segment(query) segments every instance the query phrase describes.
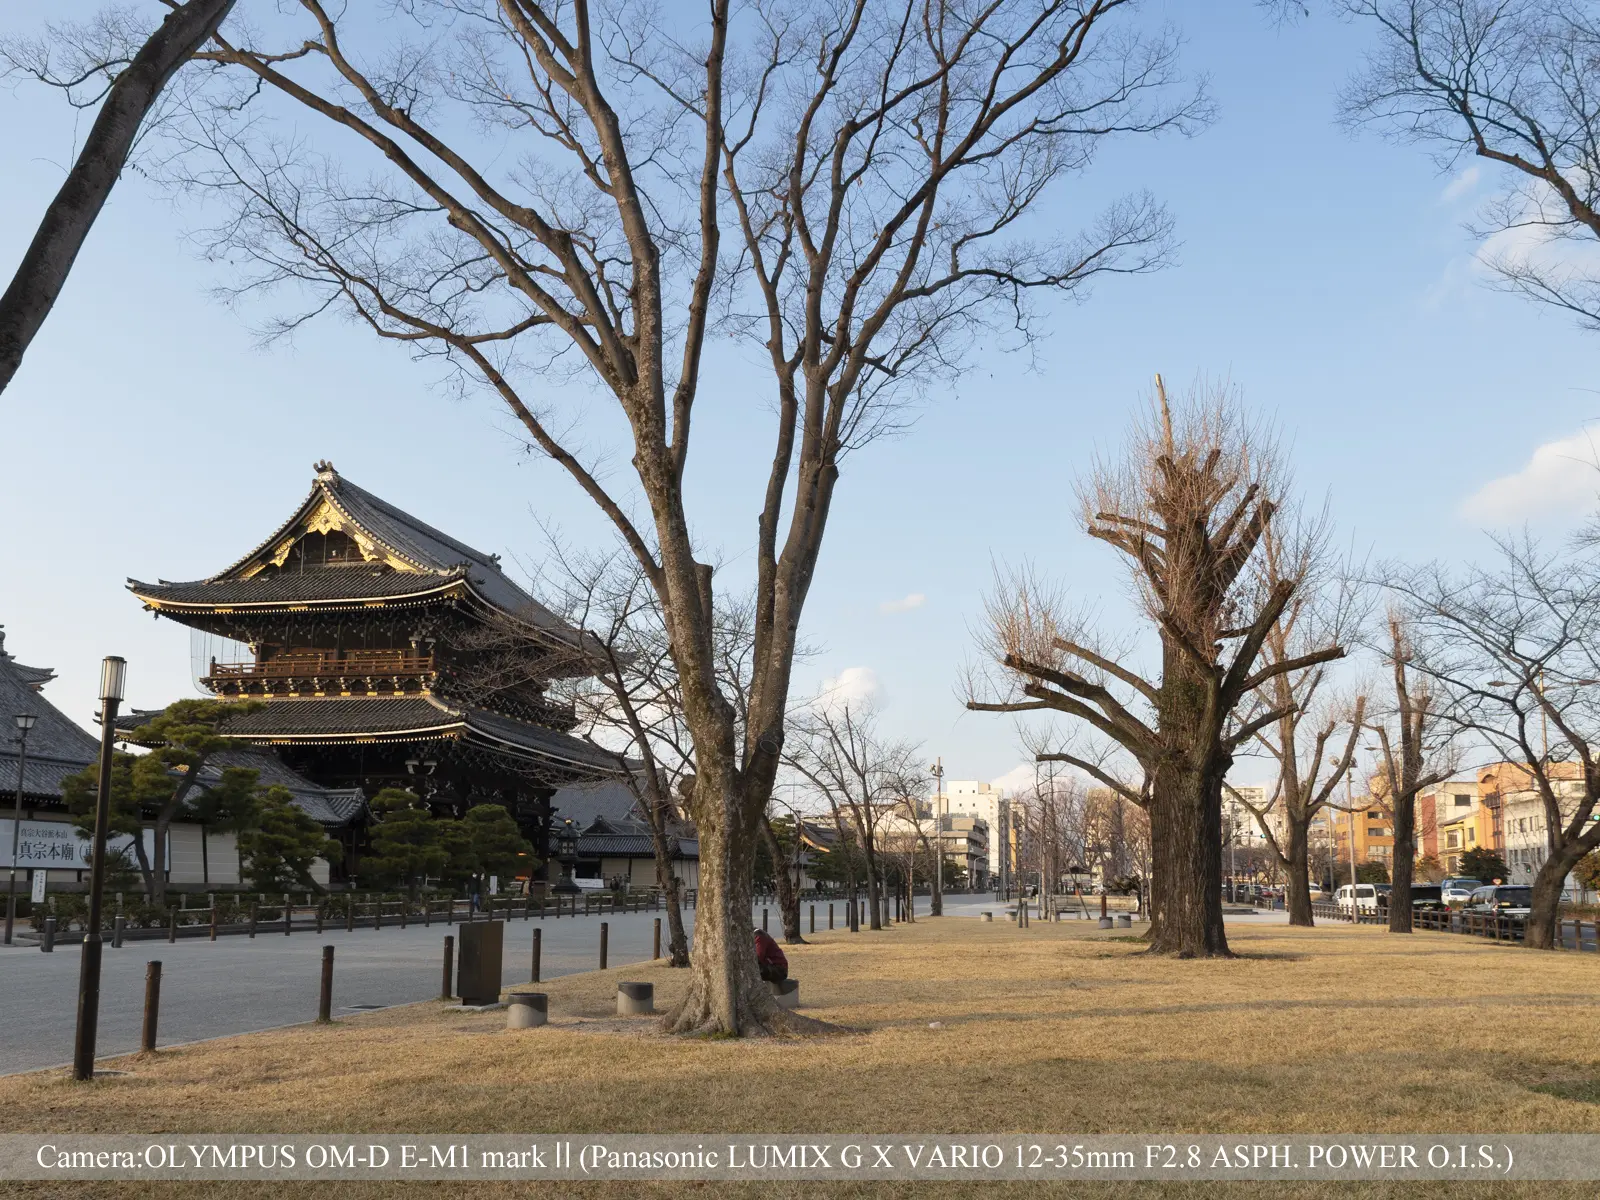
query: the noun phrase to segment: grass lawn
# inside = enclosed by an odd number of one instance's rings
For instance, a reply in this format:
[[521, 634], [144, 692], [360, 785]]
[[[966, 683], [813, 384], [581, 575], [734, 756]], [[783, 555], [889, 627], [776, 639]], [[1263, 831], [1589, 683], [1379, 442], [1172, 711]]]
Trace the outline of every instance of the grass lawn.
[[[1232, 926], [1235, 961], [1197, 962], [1144, 958], [1137, 944], [1072, 923], [1011, 925], [929, 920], [879, 933], [830, 933], [788, 952], [809, 1013], [846, 1031], [817, 1039], [745, 1041], [661, 1038], [648, 1019], [616, 1020], [614, 989], [619, 979], [653, 980], [662, 1009], [679, 991], [682, 975], [648, 963], [549, 982], [551, 1026], [508, 1034], [502, 1013], [459, 1015], [434, 1002], [293, 1029], [208, 1042], [113, 1063], [131, 1073], [78, 1088], [61, 1071], [0, 1078], [0, 1108], [11, 1131], [184, 1132], [1031, 1132], [1075, 1133], [1600, 1132], [1600, 956], [1534, 952], [1441, 933], [1395, 937], [1378, 928]], [[340, 1196], [589, 1194], [742, 1193], [758, 1196], [964, 1194], [1012, 1185], [597, 1185], [381, 1184], [339, 1187]], [[1070, 1195], [1593, 1196], [1596, 1184], [1137, 1184], [1071, 1185]], [[73, 1185], [12, 1185], [17, 1194], [281, 1196], [315, 1184]]]

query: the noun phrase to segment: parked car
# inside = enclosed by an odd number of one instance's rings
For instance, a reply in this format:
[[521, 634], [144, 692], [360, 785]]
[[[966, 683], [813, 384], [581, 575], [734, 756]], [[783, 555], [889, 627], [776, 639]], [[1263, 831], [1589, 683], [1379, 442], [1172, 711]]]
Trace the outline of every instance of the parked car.
[[1467, 903], [1473, 892], [1484, 885], [1482, 880], [1466, 877], [1451, 877], [1443, 880], [1440, 885], [1444, 902], [1447, 906], [1459, 906]]
[[[1421, 884], [1413, 884], [1411, 890], [1411, 902], [1413, 911], [1442, 909], [1445, 905], [1442, 896], [1442, 889], [1441, 885]], [[1380, 891], [1378, 902], [1380, 909], [1388, 910], [1390, 891]]]
[[1531, 912], [1531, 888], [1524, 885], [1491, 885], [1474, 890], [1463, 911], [1467, 913], [1503, 916], [1526, 917]]
[[1335, 893], [1335, 902], [1340, 908], [1349, 909], [1353, 905], [1359, 911], [1377, 912], [1378, 908], [1378, 887], [1383, 886], [1387, 891], [1387, 885], [1357, 884], [1353, 889], [1351, 885], [1341, 885]]

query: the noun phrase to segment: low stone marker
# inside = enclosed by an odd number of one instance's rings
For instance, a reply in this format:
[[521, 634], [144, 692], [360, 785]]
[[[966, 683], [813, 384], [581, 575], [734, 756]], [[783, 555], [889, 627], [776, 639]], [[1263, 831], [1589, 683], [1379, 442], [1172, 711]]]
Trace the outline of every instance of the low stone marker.
[[992, 912], [985, 911], [981, 913], [981, 920], [984, 922], [988, 922], [992, 923], [993, 917]]
[[1131, 928], [1132, 923], [1132, 919], [1130, 915], [1123, 914], [1116, 917], [1115, 920], [1116, 927], [1121, 928]]
[[510, 993], [507, 998], [508, 1002], [506, 1026], [507, 1030], [532, 1028], [547, 1025], [548, 1003], [547, 993]]
[[782, 981], [773, 981], [768, 983], [776, 1004], [781, 1008], [792, 1010], [800, 1007], [799, 984], [797, 979], [790, 978]]
[[641, 982], [620, 982], [617, 991], [617, 1015], [622, 1016], [645, 1015], [654, 1013], [653, 1000], [653, 984]]

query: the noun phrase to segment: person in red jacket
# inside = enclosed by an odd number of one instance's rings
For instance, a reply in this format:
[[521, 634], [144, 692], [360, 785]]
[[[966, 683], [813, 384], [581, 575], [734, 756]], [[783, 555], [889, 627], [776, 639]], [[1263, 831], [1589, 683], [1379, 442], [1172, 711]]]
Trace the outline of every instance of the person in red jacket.
[[763, 930], [756, 930], [754, 936], [757, 960], [762, 979], [770, 983], [785, 981], [788, 976], [788, 966], [786, 957], [776, 941]]

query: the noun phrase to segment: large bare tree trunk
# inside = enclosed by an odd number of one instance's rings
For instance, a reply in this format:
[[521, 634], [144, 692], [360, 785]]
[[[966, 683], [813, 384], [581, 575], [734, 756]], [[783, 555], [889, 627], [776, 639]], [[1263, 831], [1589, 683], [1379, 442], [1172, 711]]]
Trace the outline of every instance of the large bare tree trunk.
[[653, 838], [658, 883], [661, 887], [669, 934], [668, 966], [675, 968], [686, 968], [690, 963], [688, 942], [682, 919], [681, 898], [681, 882], [675, 875], [673, 862], [662, 839]]
[[1230, 956], [1224, 929], [1221, 896], [1221, 774], [1213, 771], [1196, 771], [1175, 764], [1157, 770], [1150, 800], [1155, 889], [1159, 897], [1149, 937], [1151, 951], [1185, 957]]
[[1414, 878], [1416, 851], [1416, 836], [1415, 819], [1416, 793], [1407, 789], [1392, 799], [1394, 829], [1388, 931], [1392, 933], [1413, 933], [1413, 917], [1412, 888]]
[[1560, 899], [1566, 877], [1589, 850], [1579, 842], [1572, 842], [1548, 855], [1538, 871], [1532, 884], [1530, 912], [1525, 924], [1525, 947], [1553, 950], [1557, 944], [1556, 934], [1558, 929]]
[[172, 10], [111, 86], [74, 165], [49, 207], [7, 290], [0, 299], [0, 392], [4, 391], [19, 368], [26, 350], [55, 304], [85, 240], [124, 167], [145, 117], [174, 73], [207, 43], [233, 6], [234, 0], [191, 0]]
[[1310, 894], [1310, 886], [1308, 822], [1292, 812], [1286, 815], [1287, 837], [1287, 853], [1285, 857], [1286, 881], [1286, 894], [1289, 925], [1302, 927], [1313, 927], [1315, 923]]

